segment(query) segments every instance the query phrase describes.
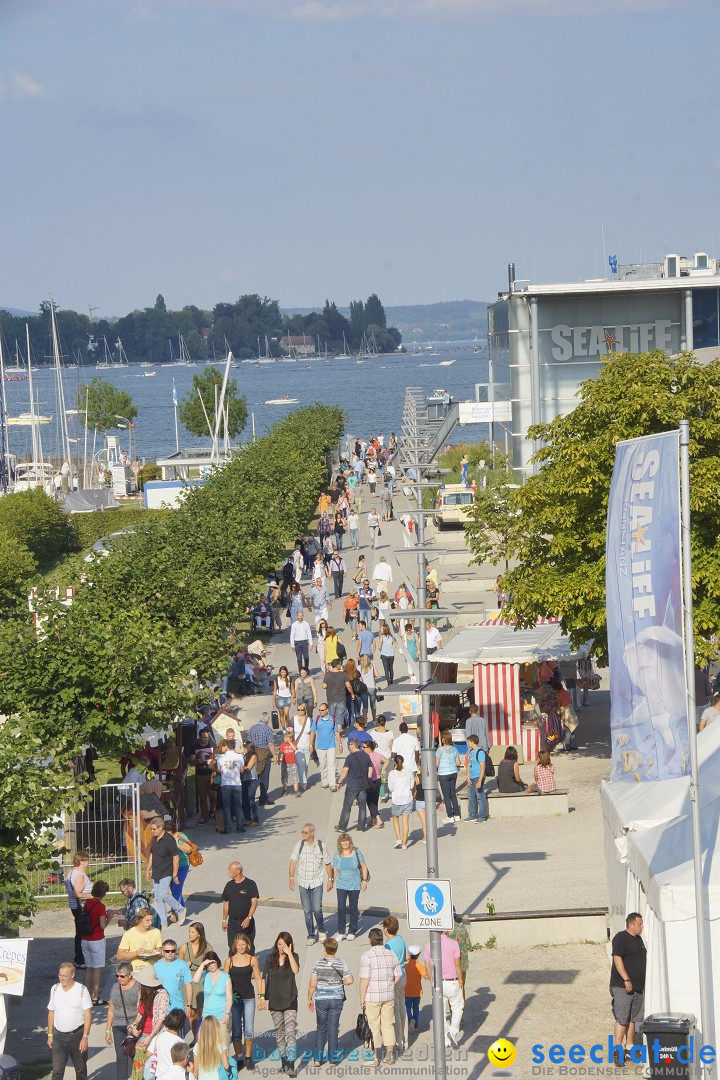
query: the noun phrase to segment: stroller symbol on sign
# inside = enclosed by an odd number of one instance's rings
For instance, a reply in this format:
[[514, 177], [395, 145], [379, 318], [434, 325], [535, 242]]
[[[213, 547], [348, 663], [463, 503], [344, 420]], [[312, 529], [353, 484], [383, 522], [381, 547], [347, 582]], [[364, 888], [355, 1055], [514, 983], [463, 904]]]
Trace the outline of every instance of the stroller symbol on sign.
[[435, 913], [438, 906], [436, 900], [431, 897], [427, 890], [427, 887], [423, 887], [421, 901], [421, 908], [428, 913]]

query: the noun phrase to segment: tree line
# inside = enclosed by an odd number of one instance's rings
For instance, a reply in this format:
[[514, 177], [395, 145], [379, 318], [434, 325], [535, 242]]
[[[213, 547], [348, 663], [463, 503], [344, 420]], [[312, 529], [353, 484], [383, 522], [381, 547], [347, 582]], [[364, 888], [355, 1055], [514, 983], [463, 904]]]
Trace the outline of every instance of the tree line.
[[[395, 327], [388, 327], [384, 308], [377, 294], [351, 303], [349, 319], [341, 313], [334, 302], [326, 301], [323, 311], [300, 315], [282, 315], [277, 301], [254, 294], [240, 296], [236, 302], [219, 302], [209, 311], [190, 304], [177, 311], [168, 310], [163, 296], [159, 293], [153, 306], [132, 311], [115, 321], [99, 318], [91, 320], [90, 316], [66, 309], [57, 311], [58, 325], [67, 362], [93, 364], [104, 357], [106, 343], [117, 359], [119, 339], [129, 360], [157, 364], [179, 358], [181, 336], [191, 360], [223, 359], [228, 345], [237, 359], [248, 359], [266, 352], [275, 357], [282, 355], [280, 341], [283, 336], [305, 336], [314, 343], [318, 351], [338, 352], [346, 348], [356, 350], [364, 347], [390, 353], [399, 347], [402, 335]], [[0, 312], [0, 325], [7, 360], [26, 352], [26, 322], [29, 329], [33, 364], [47, 363], [51, 358], [50, 303], [42, 302], [38, 316], [27, 317]]]
[[[73, 765], [83, 746], [91, 745], [104, 754], [119, 757], [142, 742], [145, 726], [161, 731], [198, 704], [197, 683], [215, 679], [226, 668], [238, 622], [267, 573], [277, 569], [288, 546], [311, 517], [327, 474], [327, 456], [341, 437], [344, 419], [341, 408], [317, 405], [293, 413], [213, 474], [202, 487], [190, 489], [181, 508], [140, 521], [113, 545], [112, 554], [85, 566], [85, 581], [78, 580], [75, 602], [67, 609], [50, 596], [41, 601], [42, 633], [34, 634], [25, 604], [19, 603], [0, 620], [0, 778], [0, 870], [4, 895], [0, 932], [12, 932], [32, 914], [35, 904], [27, 871], [53, 866], [55, 823], [87, 798], [87, 776], [73, 777]], [[34, 547], [38, 553], [71, 540], [51, 511], [43, 517], [44, 539]], [[24, 541], [28, 551], [34, 542], [25, 530]]]

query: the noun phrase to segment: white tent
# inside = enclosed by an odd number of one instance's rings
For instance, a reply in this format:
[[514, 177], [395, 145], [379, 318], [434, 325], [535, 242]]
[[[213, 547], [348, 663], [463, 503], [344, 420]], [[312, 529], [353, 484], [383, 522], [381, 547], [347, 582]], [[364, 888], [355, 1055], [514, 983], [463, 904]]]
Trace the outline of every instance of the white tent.
[[[630, 837], [690, 814], [689, 788], [690, 782], [689, 775], [671, 780], [641, 783], [605, 781], [601, 789], [601, 799], [604, 821], [604, 838], [611, 932], [615, 933], [624, 928], [624, 920], [627, 913], [634, 909], [635, 883], [629, 881], [627, 860], [628, 846]], [[715, 722], [698, 735], [700, 806], [704, 807], [720, 798], [720, 722]]]
[[524, 664], [549, 660], [566, 661], [587, 658], [592, 646], [592, 640], [573, 650], [568, 638], [563, 634], [559, 621], [550, 620], [540, 621], [533, 627], [517, 629], [514, 623], [492, 620], [488, 622], [472, 624], [461, 630], [445, 645], [432, 656], [433, 663], [438, 662], [485, 664], [509, 663]]
[[[643, 936], [648, 952], [648, 962], [645, 996], [645, 1012], [692, 1012], [700, 1019], [700, 1009], [692, 845], [692, 823], [689, 815], [627, 836], [628, 910], [638, 910], [646, 920]], [[709, 956], [709, 981], [716, 1031], [720, 1031], [720, 995], [714, 995], [714, 984], [720, 975], [720, 798], [707, 802], [703, 797], [701, 820], [703, 864], [703, 879], [707, 896]]]

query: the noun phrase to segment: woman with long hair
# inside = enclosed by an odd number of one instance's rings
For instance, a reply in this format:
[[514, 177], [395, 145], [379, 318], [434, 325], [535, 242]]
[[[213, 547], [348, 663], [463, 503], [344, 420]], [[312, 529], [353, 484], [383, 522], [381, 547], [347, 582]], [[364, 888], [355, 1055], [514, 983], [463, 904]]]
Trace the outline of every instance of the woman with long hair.
[[[346, 689], [346, 707], [348, 718], [348, 724], [351, 728], [354, 721], [367, 711], [367, 694], [356, 664], [355, 660], [347, 659], [344, 666], [346, 681], [352, 688], [352, 693]], [[363, 702], [363, 690], [365, 690], [365, 699]]]
[[360, 676], [364, 689], [361, 693], [361, 697], [363, 710], [362, 716], [364, 720], [367, 720], [368, 707], [374, 723], [377, 718], [377, 698], [376, 683], [377, 673], [375, 668], [373, 659], [364, 654], [360, 658]]
[[366, 740], [362, 745], [361, 749], [366, 753], [370, 760], [372, 767], [372, 771], [366, 792], [368, 812], [372, 826], [377, 829], [384, 828], [379, 808], [382, 769], [385, 763], [377, 744], [374, 740]]
[[[360, 892], [366, 889], [369, 876], [363, 853], [354, 846], [352, 839], [347, 833], [343, 833], [337, 840], [337, 851], [332, 858], [332, 882], [337, 888], [337, 920], [338, 932], [335, 936], [338, 941], [346, 938], [353, 941], [357, 933], [359, 917], [359, 900]], [[349, 925], [346, 919], [349, 912]], [[345, 934], [348, 927], [349, 933]]]
[[[204, 925], [200, 922], [193, 922], [188, 925], [188, 942], [180, 946], [178, 957], [187, 963], [193, 977], [208, 954], [212, 950], [207, 941]], [[197, 1034], [198, 1018], [202, 1011], [203, 995], [202, 987], [192, 982], [191, 1014], [189, 1020], [193, 1034]]]
[[290, 720], [290, 713], [292, 702], [292, 687], [288, 669], [286, 665], [281, 665], [274, 683], [273, 688], [272, 706], [277, 709], [282, 726], [287, 726]]
[[282, 1062], [282, 1071], [287, 1072], [290, 1078], [295, 1078], [298, 998], [297, 977], [299, 970], [299, 958], [294, 949], [293, 939], [289, 933], [281, 932], [277, 937], [275, 944], [264, 965], [262, 983], [262, 989], [258, 1002], [259, 1010], [269, 1009], [274, 1024], [278, 1049]]
[[414, 772], [409, 768], [405, 767], [403, 755], [394, 755], [395, 769], [388, 774], [387, 782], [391, 797], [393, 825], [396, 837], [395, 848], [406, 849], [408, 845], [409, 825], [413, 804]]
[[183, 891], [184, 884], [190, 870], [189, 855], [192, 851], [193, 847], [187, 835], [178, 828], [177, 823], [173, 822], [172, 826], [169, 830], [174, 837], [178, 846], [179, 858], [177, 881], [171, 880], [170, 886], [171, 894], [178, 902], [184, 906]]
[[152, 967], [148, 965], [139, 970], [135, 970], [134, 978], [141, 986], [137, 1014], [130, 1027], [130, 1033], [138, 1039], [132, 1071], [139, 1069], [140, 1076], [149, 1055], [148, 1050], [151, 1040], [161, 1031], [165, 1019], [170, 1009], [169, 993], [163, 988]]
[[295, 620], [299, 611], [305, 609], [310, 609], [310, 605], [307, 600], [303, 591], [297, 582], [293, 582], [290, 587], [288, 599], [288, 607], [289, 617], [291, 621]]
[[389, 627], [384, 621], [381, 626], [380, 635], [380, 656], [383, 667], [387, 685], [392, 685], [394, 680], [395, 643]]
[[451, 731], [444, 731], [441, 735], [441, 744], [436, 751], [437, 774], [445, 805], [447, 816], [444, 820], [444, 824], [452, 824], [461, 820], [460, 809], [456, 791], [457, 778], [461, 760], [453, 744]]
[[321, 619], [318, 624], [317, 628], [316, 645], [316, 650], [318, 657], [321, 673], [324, 675], [327, 669], [326, 658], [326, 638], [328, 626], [326, 619]]
[[253, 953], [253, 946], [250, 937], [244, 933], [239, 933], [234, 939], [230, 954], [224, 965], [224, 971], [229, 974], [232, 986], [232, 1040], [239, 1070], [243, 1067], [242, 1055], [244, 1050], [244, 1065], [251, 1071], [254, 1067], [252, 1052], [252, 1045], [256, 1004], [253, 979], [258, 987], [258, 996], [261, 992], [262, 980], [257, 958]]
[[[194, 1060], [192, 1068], [193, 1076], [200, 1080], [225, 1080], [225, 1077], [231, 1075], [229, 1058], [220, 1024], [215, 1017], [209, 1016], [203, 1020], [194, 1050]], [[226, 1071], [221, 1074], [221, 1067]]]

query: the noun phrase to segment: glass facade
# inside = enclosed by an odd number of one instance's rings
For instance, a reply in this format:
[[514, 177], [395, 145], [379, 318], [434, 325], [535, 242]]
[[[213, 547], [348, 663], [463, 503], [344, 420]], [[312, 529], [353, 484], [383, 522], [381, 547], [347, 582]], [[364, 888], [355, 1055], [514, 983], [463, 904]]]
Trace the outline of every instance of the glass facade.
[[692, 300], [693, 324], [693, 345], [695, 349], [716, 347], [720, 346], [719, 293], [718, 289], [698, 289], [693, 291]]

